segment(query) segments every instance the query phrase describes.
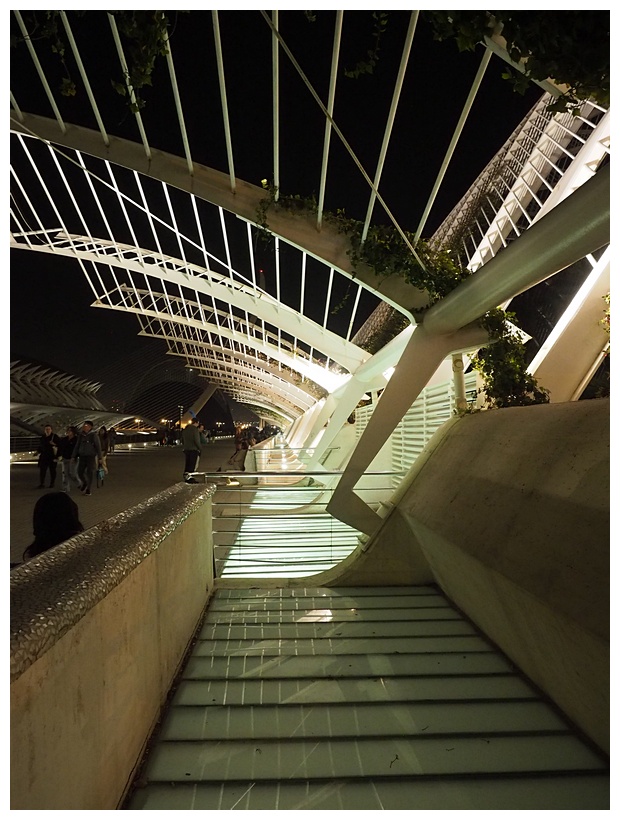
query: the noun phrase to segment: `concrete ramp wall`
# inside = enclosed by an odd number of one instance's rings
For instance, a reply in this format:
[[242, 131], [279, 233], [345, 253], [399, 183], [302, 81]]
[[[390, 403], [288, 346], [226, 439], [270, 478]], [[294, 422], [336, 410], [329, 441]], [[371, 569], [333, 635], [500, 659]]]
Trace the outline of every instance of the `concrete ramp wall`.
[[483, 412], [450, 421], [439, 431], [412, 471], [410, 485], [363, 553], [352, 556], [335, 584], [372, 583], [373, 576], [395, 585], [431, 578], [602, 750], [609, 751], [609, 400], [602, 399]]

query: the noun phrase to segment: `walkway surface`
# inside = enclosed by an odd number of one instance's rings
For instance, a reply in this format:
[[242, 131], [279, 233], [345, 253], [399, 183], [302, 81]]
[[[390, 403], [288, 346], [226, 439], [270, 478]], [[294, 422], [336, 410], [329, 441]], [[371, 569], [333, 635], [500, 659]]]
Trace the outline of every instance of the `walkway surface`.
[[[82, 525], [87, 529], [144, 501], [181, 480], [185, 457], [180, 446], [162, 447], [147, 445], [117, 450], [108, 457], [109, 473], [100, 489], [93, 486], [91, 496], [85, 497], [75, 489], [72, 496], [78, 505]], [[20, 562], [24, 550], [33, 541], [32, 517], [35, 504], [41, 494], [53, 491], [36, 489], [39, 478], [36, 462], [11, 463], [10, 472], [10, 561], [14, 563]], [[234, 443], [231, 437], [208, 445], [201, 458], [199, 470], [214, 471], [234, 452]], [[55, 490], [61, 490], [60, 469], [57, 476]]]
[[149, 752], [125, 808], [131, 810], [278, 810], [579, 809], [602, 810], [609, 807], [609, 773], [607, 761], [586, 744], [501, 653], [458, 612], [436, 587], [321, 588], [217, 590], [157, 732], [149, 744]]

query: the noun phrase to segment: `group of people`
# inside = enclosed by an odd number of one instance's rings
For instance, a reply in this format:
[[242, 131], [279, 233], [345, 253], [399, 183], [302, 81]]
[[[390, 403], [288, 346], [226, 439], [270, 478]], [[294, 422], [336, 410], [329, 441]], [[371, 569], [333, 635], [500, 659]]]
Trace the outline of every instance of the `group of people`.
[[38, 447], [39, 489], [44, 488], [47, 475], [49, 472], [49, 488], [54, 488], [57, 475], [57, 464], [61, 465], [62, 491], [69, 494], [74, 486], [84, 495], [91, 496], [91, 488], [97, 469], [101, 468], [104, 474], [108, 474], [107, 457], [109, 453], [113, 452], [116, 434], [113, 428], [108, 431], [105, 426], [101, 426], [98, 432], [94, 432], [92, 420], [85, 420], [80, 432], [75, 425], [67, 427], [65, 435], [61, 437], [54, 433], [51, 424], [46, 425]]
[[[192, 474], [197, 472], [203, 447], [209, 443], [211, 439], [206, 432], [204, 426], [197, 418], [193, 418], [182, 430], [181, 435], [183, 450], [185, 458], [183, 477], [187, 483], [196, 483]], [[247, 452], [251, 445], [252, 440], [246, 438], [236, 437], [236, 450], [226, 462], [234, 470], [245, 471], [245, 461]], [[220, 467], [217, 472], [222, 472]]]

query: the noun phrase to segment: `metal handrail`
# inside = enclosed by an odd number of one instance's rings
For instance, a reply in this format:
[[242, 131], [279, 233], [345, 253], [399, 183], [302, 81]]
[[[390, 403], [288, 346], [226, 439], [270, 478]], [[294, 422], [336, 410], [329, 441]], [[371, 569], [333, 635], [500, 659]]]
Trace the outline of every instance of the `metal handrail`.
[[[246, 477], [263, 476], [296, 476], [294, 477], [318, 476], [322, 477], [343, 475], [347, 470], [304, 471], [302, 470], [284, 471], [280, 470], [264, 471], [252, 471], [227, 470], [220, 472], [195, 472], [186, 474], [190, 477], [209, 477], [220, 478], [230, 475]], [[404, 476], [407, 471], [399, 471], [387, 470], [385, 471], [366, 471], [363, 476]]]

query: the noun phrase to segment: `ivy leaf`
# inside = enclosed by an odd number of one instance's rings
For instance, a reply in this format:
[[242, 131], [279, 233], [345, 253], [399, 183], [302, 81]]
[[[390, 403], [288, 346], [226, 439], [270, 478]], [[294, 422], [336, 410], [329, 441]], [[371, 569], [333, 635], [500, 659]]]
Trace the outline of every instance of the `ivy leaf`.
[[64, 96], [76, 96], [77, 89], [75, 83], [69, 78], [64, 77], [61, 82], [60, 93]]

